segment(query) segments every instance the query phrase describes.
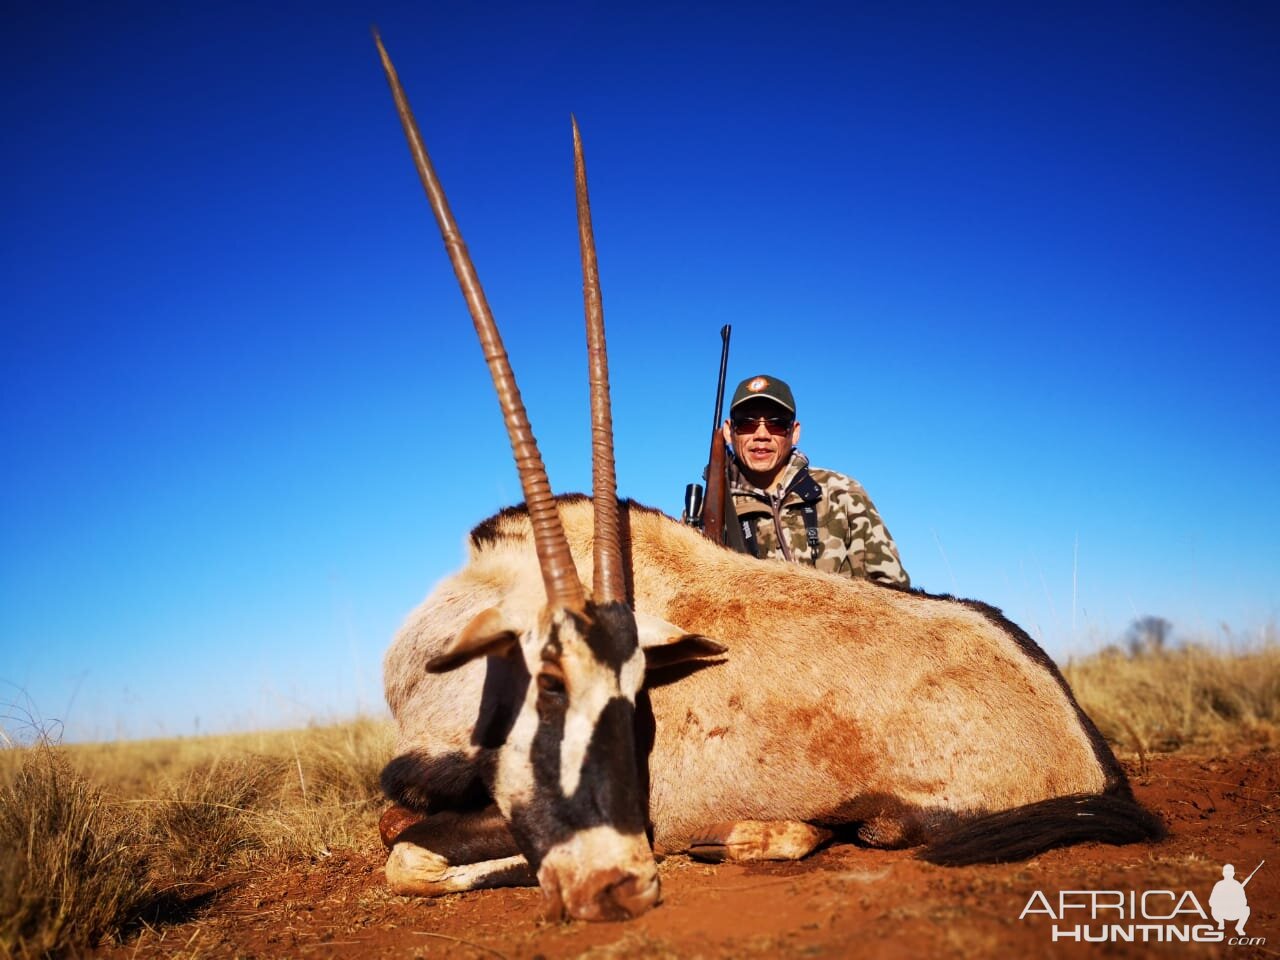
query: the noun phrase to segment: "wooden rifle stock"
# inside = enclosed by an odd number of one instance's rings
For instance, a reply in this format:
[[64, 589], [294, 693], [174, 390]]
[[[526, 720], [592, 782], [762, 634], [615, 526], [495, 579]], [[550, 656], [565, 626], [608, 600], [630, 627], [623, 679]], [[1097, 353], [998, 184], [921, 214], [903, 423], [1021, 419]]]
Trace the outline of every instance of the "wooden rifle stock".
[[724, 442], [718, 430], [712, 437], [708, 470], [707, 491], [703, 509], [703, 534], [717, 544], [724, 544], [724, 528], [726, 487]]
[[703, 510], [703, 534], [717, 544], [724, 544], [724, 526], [728, 493], [726, 479], [726, 452], [721, 430], [724, 391], [731, 326], [726, 324], [721, 328], [722, 348], [707, 474], [707, 489]]

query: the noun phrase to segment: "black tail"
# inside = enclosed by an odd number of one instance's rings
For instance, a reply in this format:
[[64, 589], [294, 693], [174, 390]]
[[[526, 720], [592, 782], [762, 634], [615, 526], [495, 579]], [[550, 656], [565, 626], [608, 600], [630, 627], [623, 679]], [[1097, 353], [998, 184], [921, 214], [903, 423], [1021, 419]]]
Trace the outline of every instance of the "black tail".
[[927, 845], [917, 856], [931, 863], [948, 866], [1009, 862], [1026, 859], [1053, 848], [1089, 841], [1118, 845], [1161, 840], [1166, 834], [1160, 819], [1128, 797], [1117, 792], [1103, 795], [1074, 795], [1050, 799], [1010, 810], [978, 817], [963, 823]]

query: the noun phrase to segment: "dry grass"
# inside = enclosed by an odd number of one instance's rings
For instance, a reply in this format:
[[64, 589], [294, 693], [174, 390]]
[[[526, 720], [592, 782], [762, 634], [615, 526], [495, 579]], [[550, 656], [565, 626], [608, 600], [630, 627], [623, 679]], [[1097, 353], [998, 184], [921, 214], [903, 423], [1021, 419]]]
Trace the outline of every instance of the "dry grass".
[[0, 861], [5, 865], [0, 874], [0, 949], [6, 957], [36, 957], [59, 953], [69, 947], [93, 944], [118, 932], [150, 904], [154, 896], [144, 853], [137, 842], [137, 820], [105, 800], [101, 791], [75, 772], [60, 753], [44, 745], [30, 749], [0, 791]]
[[[56, 747], [43, 743], [27, 748], [0, 749], [0, 946], [0, 957], [27, 958], [73, 954], [102, 941], [121, 937], [140, 922], [162, 923], [192, 909], [197, 897], [239, 876], [322, 858], [334, 851], [377, 849], [376, 821], [382, 807], [377, 776], [392, 752], [392, 730], [388, 722], [365, 720], [346, 725], [289, 732]], [[1068, 664], [1064, 671], [1083, 706], [1117, 747], [1141, 753], [1185, 749], [1225, 750], [1235, 746], [1280, 741], [1280, 646], [1272, 643], [1246, 653], [1224, 653], [1193, 646], [1133, 655], [1110, 651]]]
[[363, 720], [346, 725], [281, 733], [58, 747], [42, 741], [33, 747], [0, 751], [0, 908], [0, 957], [27, 958], [65, 955], [121, 936], [141, 921], [156, 922], [215, 885], [226, 870], [249, 871], [326, 856], [335, 849], [355, 849], [377, 843], [376, 825], [381, 806], [378, 774], [390, 755], [393, 734], [387, 722]]
[[1230, 654], [1195, 645], [1129, 656], [1113, 649], [1068, 664], [1063, 670], [1079, 701], [1107, 739], [1120, 748], [1141, 754], [1182, 750], [1220, 750], [1247, 744], [1272, 744], [1280, 742], [1280, 645], [1267, 644], [1250, 651]]

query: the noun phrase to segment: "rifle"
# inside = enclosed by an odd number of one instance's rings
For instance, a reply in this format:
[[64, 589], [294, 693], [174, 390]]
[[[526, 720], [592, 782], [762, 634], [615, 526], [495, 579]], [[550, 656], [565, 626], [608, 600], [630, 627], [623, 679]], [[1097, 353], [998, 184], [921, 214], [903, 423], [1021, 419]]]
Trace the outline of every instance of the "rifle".
[[1241, 884], [1242, 887], [1246, 885], [1253, 877], [1258, 871], [1265, 862], [1265, 858], [1259, 864], [1249, 875]]
[[721, 431], [723, 400], [731, 330], [731, 326], [726, 324], [721, 329], [722, 346], [716, 395], [709, 459], [706, 476], [707, 486], [705, 503], [702, 498], [702, 487], [697, 484], [689, 484], [686, 488], [685, 503], [685, 521], [697, 524], [700, 517], [703, 534], [718, 544], [723, 544], [727, 493], [725, 469], [725, 447]]

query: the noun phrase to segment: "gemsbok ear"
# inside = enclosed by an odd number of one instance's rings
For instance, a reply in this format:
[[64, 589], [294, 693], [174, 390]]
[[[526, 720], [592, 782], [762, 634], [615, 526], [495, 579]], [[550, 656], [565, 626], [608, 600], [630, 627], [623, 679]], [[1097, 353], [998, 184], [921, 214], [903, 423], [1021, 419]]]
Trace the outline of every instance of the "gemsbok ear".
[[722, 656], [728, 651], [725, 646], [704, 636], [685, 632], [681, 628], [654, 616], [636, 612], [636, 620], [639, 643], [645, 654], [647, 670], [651, 671], [687, 662]]
[[428, 673], [442, 673], [450, 671], [482, 656], [502, 656], [510, 653], [519, 646], [519, 635], [511, 626], [501, 607], [490, 607], [477, 614], [460, 632], [446, 651], [430, 660], [425, 667]]

